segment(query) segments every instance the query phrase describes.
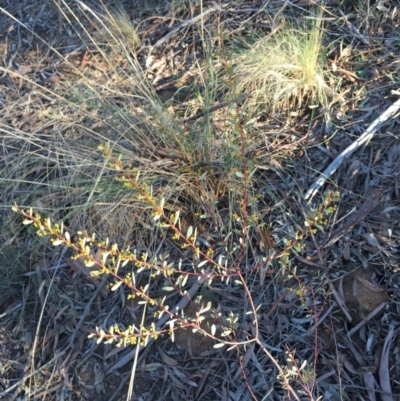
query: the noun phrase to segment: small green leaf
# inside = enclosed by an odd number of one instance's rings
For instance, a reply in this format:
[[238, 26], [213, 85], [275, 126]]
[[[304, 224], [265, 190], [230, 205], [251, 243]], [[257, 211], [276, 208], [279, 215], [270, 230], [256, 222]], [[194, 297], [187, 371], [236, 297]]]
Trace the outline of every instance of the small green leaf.
[[124, 281], [119, 281], [111, 287], [111, 291], [115, 291], [120, 287], [123, 282]]

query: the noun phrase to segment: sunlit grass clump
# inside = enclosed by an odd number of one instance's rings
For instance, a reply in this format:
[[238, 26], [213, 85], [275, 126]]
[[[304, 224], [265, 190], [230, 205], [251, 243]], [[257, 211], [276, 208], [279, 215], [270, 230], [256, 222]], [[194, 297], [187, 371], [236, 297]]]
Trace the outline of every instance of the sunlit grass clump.
[[322, 44], [323, 34], [318, 24], [314, 24], [311, 28], [301, 31], [290, 26], [286, 23], [279, 31], [260, 39], [254, 43], [247, 45], [247, 49], [235, 60], [235, 73], [238, 79], [240, 89], [252, 95], [251, 103], [256, 113], [266, 109], [271, 111], [297, 109], [306, 105], [311, 106], [326, 106], [333, 92], [332, 87], [333, 82], [325, 63], [325, 51]]

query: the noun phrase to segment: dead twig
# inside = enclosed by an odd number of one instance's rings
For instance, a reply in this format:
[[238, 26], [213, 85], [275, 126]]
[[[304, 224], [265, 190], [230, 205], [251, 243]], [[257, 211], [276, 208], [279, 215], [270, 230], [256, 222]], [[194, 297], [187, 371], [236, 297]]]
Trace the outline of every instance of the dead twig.
[[315, 182], [311, 186], [303, 197], [310, 202], [314, 196], [321, 188], [332, 174], [338, 169], [345, 159], [349, 157], [353, 152], [364, 144], [369, 142], [372, 138], [377, 130], [388, 120], [394, 116], [400, 108], [400, 99], [399, 99], [376, 119], [372, 122], [365, 132], [355, 141], [337, 156], [335, 160], [329, 165]]

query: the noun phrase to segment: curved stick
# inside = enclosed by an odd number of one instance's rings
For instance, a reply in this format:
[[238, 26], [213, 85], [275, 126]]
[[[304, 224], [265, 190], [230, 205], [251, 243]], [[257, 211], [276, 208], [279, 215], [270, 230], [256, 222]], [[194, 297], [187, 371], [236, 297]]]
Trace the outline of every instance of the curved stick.
[[337, 156], [335, 160], [329, 165], [315, 182], [311, 186], [306, 193], [304, 197], [305, 199], [310, 201], [320, 188], [324, 185], [327, 180], [337, 169], [343, 162], [347, 158], [357, 149], [365, 143], [369, 142], [377, 130], [400, 109], [400, 99], [399, 99], [393, 104], [375, 120], [371, 124], [361, 136]]

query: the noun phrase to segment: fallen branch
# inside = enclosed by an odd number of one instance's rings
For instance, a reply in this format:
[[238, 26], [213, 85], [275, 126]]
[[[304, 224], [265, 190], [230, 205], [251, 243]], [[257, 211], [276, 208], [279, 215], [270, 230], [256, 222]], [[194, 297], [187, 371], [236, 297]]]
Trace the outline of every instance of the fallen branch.
[[343, 162], [347, 158], [357, 149], [364, 144], [369, 142], [375, 133], [384, 123], [395, 115], [400, 108], [400, 99], [399, 99], [393, 104], [375, 120], [371, 124], [361, 136], [337, 156], [335, 160], [327, 167], [318, 179], [314, 182], [306, 193], [304, 197], [307, 200], [311, 200], [318, 190], [320, 190], [327, 180], [338, 168]]

